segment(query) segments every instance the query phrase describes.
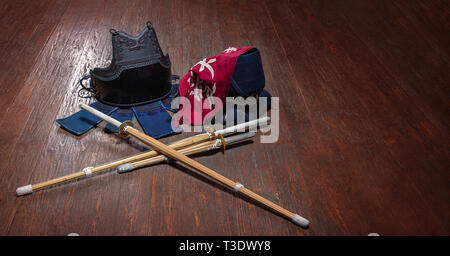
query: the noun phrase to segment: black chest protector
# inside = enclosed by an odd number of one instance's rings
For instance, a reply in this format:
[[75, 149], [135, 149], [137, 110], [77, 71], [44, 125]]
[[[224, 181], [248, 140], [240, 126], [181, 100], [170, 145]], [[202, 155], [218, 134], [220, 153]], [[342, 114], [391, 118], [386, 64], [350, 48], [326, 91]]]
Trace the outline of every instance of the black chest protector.
[[167, 97], [171, 90], [171, 63], [168, 55], [164, 55], [160, 46], [154, 28], [149, 21], [143, 30], [136, 36], [129, 35], [124, 32], [111, 29], [113, 54], [111, 64], [105, 68], [95, 68], [90, 71], [90, 88], [85, 88], [93, 93], [98, 101], [109, 105], [121, 107], [128, 107], [150, 103]]

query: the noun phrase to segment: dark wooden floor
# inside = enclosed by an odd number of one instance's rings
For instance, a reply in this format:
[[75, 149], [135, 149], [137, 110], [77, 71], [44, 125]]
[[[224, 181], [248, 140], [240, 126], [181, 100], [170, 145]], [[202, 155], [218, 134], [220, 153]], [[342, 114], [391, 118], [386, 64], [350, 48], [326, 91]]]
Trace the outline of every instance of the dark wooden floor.
[[[365, 235], [374, 232], [384, 235], [450, 235], [449, 73], [450, 19], [448, 1], [210, 1], [121, 1], [63, 0], [15, 1], [0, 4], [0, 191], [0, 235], [65, 235], [74, 232], [84, 235]], [[268, 90], [280, 99], [280, 140], [274, 144], [254, 143], [219, 154], [199, 157], [198, 161], [243, 184], [269, 199], [310, 219], [311, 227], [305, 230], [209, 182], [180, 166], [161, 165], [122, 175], [112, 172], [19, 198], [13, 194], [18, 186], [39, 182], [137, 153], [147, 149], [135, 140], [124, 141], [115, 135], [105, 134], [100, 127], [79, 138], [60, 129], [54, 120], [77, 111], [79, 104], [88, 102], [77, 97], [77, 80], [91, 68], [107, 65], [111, 57], [110, 27], [136, 34], [148, 20], [152, 20], [164, 50], [170, 53], [174, 73], [182, 75], [201, 58], [217, 54], [229, 46], [254, 45], [261, 50]], [[168, 143], [187, 135], [179, 135], [161, 140]]]

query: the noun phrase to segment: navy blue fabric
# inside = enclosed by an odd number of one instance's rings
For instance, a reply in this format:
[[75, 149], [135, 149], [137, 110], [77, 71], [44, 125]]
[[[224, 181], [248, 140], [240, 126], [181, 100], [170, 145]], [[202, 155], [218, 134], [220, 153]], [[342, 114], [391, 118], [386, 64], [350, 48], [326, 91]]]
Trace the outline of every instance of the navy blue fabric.
[[265, 78], [260, 54], [259, 50], [256, 48], [248, 52], [239, 56], [233, 73], [232, 79], [231, 86], [228, 96], [242, 96], [244, 97], [249, 96], [253, 96], [261, 92], [265, 85]]
[[172, 89], [169, 95], [166, 99], [162, 100], [162, 103], [166, 109], [170, 111], [175, 113], [178, 112], [178, 109], [172, 109], [171, 107], [171, 103], [173, 99], [179, 95], [179, 90], [178, 92], [179, 85], [177, 82], [176, 84], [172, 84]]
[[[265, 90], [263, 90], [259, 96], [258, 101], [258, 105], [259, 103], [259, 99], [263, 98], [267, 98], [267, 111], [271, 109], [271, 98], [272, 96]], [[259, 113], [259, 117], [260, 116], [265, 113], [265, 112], [263, 113]], [[259, 111], [259, 105], [258, 107], [258, 113]]]
[[[61, 125], [61, 127], [75, 135], [79, 136], [85, 133], [91, 129], [103, 120], [91, 114], [85, 110], [81, 110], [69, 116], [61, 119], [57, 119], [56, 122]], [[117, 107], [110, 106], [99, 102], [95, 102], [89, 105], [103, 113], [108, 115], [117, 110]]]
[[[245, 122], [256, 119], [254, 116], [250, 115], [250, 114], [246, 108], [246, 111], [239, 111], [236, 105], [232, 110], [225, 109], [223, 117], [223, 124], [226, 124], [227, 118], [230, 118], [231, 112], [232, 111], [234, 111], [234, 120], [227, 120], [234, 123], [230, 123], [226, 125], [237, 125], [238, 123], [238, 115], [242, 116], [243, 114]], [[271, 95], [265, 90], [263, 90], [259, 96], [258, 98], [257, 105], [258, 103], [257, 109], [258, 113], [258, 117], [264, 116], [265, 115], [267, 111], [271, 109]], [[267, 108], [260, 111], [259, 107], [260, 101], [263, 98], [267, 98]]]
[[[243, 122], [238, 122], [238, 120], [241, 120], [242, 116], [244, 116], [244, 122], [248, 122], [249, 120], [249, 116], [248, 112], [240, 111], [235, 107], [231, 110], [232, 109], [228, 109], [226, 110], [224, 115], [223, 116], [223, 122], [224, 126], [225, 124], [229, 126], [236, 125]], [[231, 119], [231, 114], [233, 114], [234, 119], [232, 120], [228, 120]], [[232, 113], [233, 111], [235, 113]], [[229, 121], [228, 123], [226, 122]], [[239, 115], [239, 119], [238, 118]]]
[[154, 138], [159, 138], [177, 133], [172, 129], [171, 122], [172, 118], [166, 110], [164, 105], [160, 101], [142, 106], [131, 107], [139, 123], [143, 129], [146, 134]]
[[[251, 96], [258, 98], [257, 105], [258, 103], [258, 116], [263, 116], [271, 107], [271, 96], [267, 91], [263, 90], [265, 86], [265, 77], [259, 50], [256, 48], [244, 54], [239, 56], [233, 73], [230, 90], [227, 97], [236, 97], [241, 96], [245, 98]], [[246, 108], [245, 112], [239, 111], [235, 108], [227, 111], [229, 117], [234, 111], [234, 120], [227, 120], [230, 121], [234, 121], [234, 124], [237, 124], [237, 115], [245, 115], [245, 122], [257, 118], [249, 113]], [[260, 113], [259, 106], [259, 99], [263, 98], [267, 98], [267, 109], [263, 109]]]
[[[111, 117], [121, 122], [128, 121], [132, 121], [134, 115], [133, 111], [129, 108], [120, 108], [111, 114]], [[110, 133], [114, 133], [119, 132], [118, 128], [110, 124], [107, 124], [106, 128], [105, 126], [105, 131]]]

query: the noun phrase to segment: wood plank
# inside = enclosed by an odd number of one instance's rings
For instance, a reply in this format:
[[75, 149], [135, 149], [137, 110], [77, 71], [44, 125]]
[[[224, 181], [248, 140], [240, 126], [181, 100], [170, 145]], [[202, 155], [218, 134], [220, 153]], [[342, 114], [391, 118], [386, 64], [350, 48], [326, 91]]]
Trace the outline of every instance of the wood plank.
[[[343, 20], [334, 8], [317, 3], [309, 4], [284, 4], [277, 6], [268, 3], [272, 16], [288, 17], [284, 20], [274, 21], [281, 38], [291, 36], [292, 40], [283, 40], [284, 48], [305, 96], [309, 109], [313, 111], [310, 119], [316, 126], [321, 128], [314, 144], [326, 143], [323, 149], [326, 153], [326, 159], [316, 158], [319, 166], [329, 158], [334, 168], [318, 169], [322, 174], [313, 178], [317, 182], [330, 198], [325, 202], [338, 202], [334, 205], [318, 207], [324, 210], [319, 216], [334, 214], [343, 221], [334, 232], [347, 234], [351, 233], [363, 234], [375, 229], [387, 234], [404, 232], [404, 230], [422, 230], [422, 232], [443, 232], [442, 228], [416, 224], [421, 217], [435, 218], [431, 216], [417, 216], [416, 211], [423, 212], [429, 206], [427, 192], [431, 188], [418, 184], [412, 186], [411, 173], [404, 173], [415, 168], [414, 175], [427, 173], [416, 169], [419, 160], [428, 162], [428, 169], [424, 164], [422, 170], [429, 169], [431, 163], [419, 156], [419, 152], [427, 151], [422, 142], [417, 136], [414, 124], [422, 115], [415, 105], [420, 97], [413, 97], [393, 88], [397, 82], [388, 74], [383, 65], [388, 62], [379, 61], [379, 56], [374, 56], [361, 42], [359, 36], [363, 30], [355, 32], [348, 25], [363, 24], [360, 20]], [[340, 2], [339, 7], [346, 8], [345, 14], [354, 14], [374, 22], [372, 26], [379, 28], [390, 21], [384, 16], [376, 15], [373, 9], [367, 8], [367, 13], [361, 12], [367, 3], [360, 3], [361, 9], [356, 12], [347, 10], [355, 8], [353, 4]], [[355, 195], [352, 199], [342, 189], [337, 187], [330, 191], [324, 184], [328, 180], [335, 182], [353, 180], [359, 185]], [[390, 136], [390, 143], [406, 142], [401, 146], [408, 157], [399, 162], [392, 145], [386, 144], [386, 136]], [[405, 145], [414, 145], [416, 160], [411, 166], [411, 153], [405, 150]], [[347, 147], [351, 142], [355, 143], [352, 155], [345, 155], [351, 151], [343, 151], [342, 146]], [[376, 218], [389, 208], [389, 215], [382, 220]], [[306, 17], [302, 22], [291, 23], [294, 17]], [[366, 196], [366, 202], [356, 209], [354, 202], [360, 202]], [[391, 225], [401, 217], [402, 223], [398, 225]], [[408, 201], [408, 209], [398, 203]], [[312, 77], [309, 72], [315, 75], [314, 80], [299, 80]], [[408, 129], [401, 137], [399, 129]], [[380, 9], [387, 12], [386, 7], [380, 5]], [[377, 50], [387, 49], [372, 45]], [[402, 181], [398, 178], [400, 174], [404, 175]], [[343, 212], [348, 213], [344, 216], [337, 216]], [[393, 201], [381, 200], [390, 197]], [[376, 22], [369, 17], [370, 12]], [[341, 194], [342, 198], [338, 199], [337, 193]], [[299, 49], [298, 45], [308, 47]], [[315, 153], [309, 152], [308, 158]], [[350, 228], [345, 223], [353, 224]], [[440, 196], [445, 195], [441, 189]], [[316, 156], [324, 157], [322, 153]], [[399, 186], [404, 190], [398, 191]], [[376, 189], [379, 194], [373, 193]], [[369, 187], [373, 189], [362, 190]]]
[[[50, 1], [37, 1], [27, 5], [22, 10], [21, 14], [13, 17], [18, 19], [17, 24], [9, 24], [8, 28], [12, 31], [9, 39], [5, 42], [3, 46], [5, 50], [0, 52], [0, 70], [3, 70], [0, 74], [0, 81], [3, 85], [0, 89], [0, 93], [3, 99], [0, 103], [0, 119], [9, 106], [22, 86], [27, 73], [22, 70], [27, 70], [34, 61], [40, 51], [40, 48], [35, 48], [33, 52], [27, 51], [31, 47], [40, 47], [39, 40], [47, 38], [50, 31], [44, 30], [39, 23], [40, 17], [49, 7]], [[20, 18], [20, 15], [24, 15], [28, 18]], [[4, 31], [6, 39], [8, 32]], [[15, 8], [10, 12], [14, 13]]]
[[[67, 21], [61, 24], [48, 42], [44, 51], [47, 55], [41, 58], [42, 62], [39, 62], [38, 67], [45, 69], [47, 71], [40, 73], [43, 77], [34, 77], [32, 73], [29, 80], [39, 79], [27, 103], [35, 107], [29, 119], [22, 135], [19, 139], [12, 157], [8, 164], [8, 169], [12, 170], [13, 174], [11, 178], [13, 184], [25, 183], [30, 181], [32, 176], [37, 175], [37, 180], [52, 176], [52, 167], [41, 168], [39, 165], [44, 163], [36, 161], [40, 158], [42, 152], [45, 160], [48, 155], [48, 162], [44, 162], [51, 165], [58, 163], [56, 161], [52, 162], [50, 155], [53, 151], [49, 148], [45, 148], [51, 126], [54, 126], [56, 111], [60, 109], [61, 102], [64, 98], [67, 91], [67, 87], [61, 85], [67, 84], [66, 77], [73, 79], [70, 68], [79, 56], [76, 51], [77, 47], [84, 44], [84, 39], [77, 32], [87, 28], [88, 24], [94, 20], [85, 19], [98, 9], [81, 1], [71, 2], [72, 5], [61, 19]], [[45, 204], [45, 200], [30, 200], [30, 205], [23, 207], [17, 199], [6, 202], [21, 206], [17, 210], [17, 215], [11, 214], [8, 218], [7, 228], [12, 235], [18, 232], [15, 225], [13, 224], [13, 220], [22, 219], [24, 223], [42, 222], [45, 218], [37, 219], [29, 217], [29, 209], [34, 209], [40, 205]], [[36, 232], [43, 232], [46, 230], [33, 230], [38, 227], [31, 225], [27, 225], [28, 229], [22, 232], [29, 234]], [[26, 154], [29, 161], [21, 165], [16, 163], [22, 162]], [[53, 90], [47, 90], [48, 82], [53, 84]], [[63, 52], [67, 58], [59, 58]], [[45, 98], [53, 100], [42, 101], [43, 94]], [[50, 61], [58, 58], [58, 62]], [[23, 173], [20, 177], [16, 177], [19, 173]], [[52, 210], [52, 207], [46, 208], [42, 209]], [[10, 186], [9, 191], [15, 191]], [[50, 62], [52, 66], [45, 66]], [[44, 214], [45, 217], [49, 217], [49, 214]], [[20, 200], [21, 203], [26, 201]], [[75, 8], [78, 6], [82, 8]], [[64, 76], [57, 75], [64, 74]]]
[[[102, 1], [44, 0], [31, 3], [8, 1], [0, 5], [0, 29], [5, 32], [0, 42], [0, 136], [0, 169], [3, 178], [0, 184], [0, 235], [66, 235], [73, 232], [85, 235], [363, 235], [374, 232], [384, 235], [448, 235], [450, 230], [449, 215], [449, 149], [447, 145], [449, 130], [449, 95], [447, 91], [449, 58], [448, 1], [274, 1], [137, 0], [126, 3], [122, 0]], [[79, 104], [94, 101], [77, 97], [78, 80], [91, 69], [108, 65], [112, 57], [110, 27], [136, 35], [148, 20], [153, 23], [163, 50], [170, 54], [173, 73], [182, 76], [199, 60], [219, 53], [229, 46], [255, 46], [261, 51], [267, 90], [274, 96], [280, 97], [280, 135], [277, 144], [260, 144], [258, 136], [253, 143], [227, 150], [225, 154], [202, 154], [194, 159], [270, 200], [311, 220], [310, 228], [305, 230], [245, 199], [189, 169], [177, 164], [163, 164], [120, 175], [113, 171], [39, 192], [26, 197], [16, 198], [13, 193], [17, 187], [64, 175], [148, 150], [146, 146], [134, 139], [123, 139], [103, 132], [104, 124], [77, 138], [61, 128], [54, 121], [78, 111]], [[166, 144], [194, 134], [187, 133], [160, 139]]]

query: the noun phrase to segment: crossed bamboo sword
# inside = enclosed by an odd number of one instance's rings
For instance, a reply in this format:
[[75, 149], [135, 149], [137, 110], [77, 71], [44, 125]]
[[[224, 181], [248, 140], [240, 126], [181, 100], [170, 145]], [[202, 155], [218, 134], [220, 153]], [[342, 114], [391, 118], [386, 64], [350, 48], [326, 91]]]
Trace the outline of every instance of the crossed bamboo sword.
[[297, 214], [291, 212], [251, 191], [239, 183], [231, 180], [186, 156], [192, 154], [218, 148], [225, 149], [226, 144], [233, 144], [254, 136], [252, 132], [237, 135], [226, 138], [222, 136], [246, 127], [257, 126], [259, 120], [255, 120], [219, 131], [215, 132], [209, 132], [178, 141], [168, 146], [149, 136], [136, 130], [130, 121], [121, 122], [85, 104], [81, 104], [81, 108], [119, 128], [119, 134], [123, 137], [131, 135], [147, 145], [153, 148], [154, 150], [147, 152], [97, 167], [88, 167], [79, 172], [57, 178], [37, 184], [20, 187], [16, 190], [17, 196], [21, 196], [62, 183], [88, 176], [116, 167], [119, 173], [127, 172], [137, 168], [162, 162], [170, 159], [179, 161], [221, 184], [231, 189], [235, 192], [246, 196], [305, 229], [309, 226], [309, 221]]

